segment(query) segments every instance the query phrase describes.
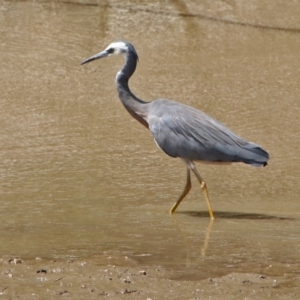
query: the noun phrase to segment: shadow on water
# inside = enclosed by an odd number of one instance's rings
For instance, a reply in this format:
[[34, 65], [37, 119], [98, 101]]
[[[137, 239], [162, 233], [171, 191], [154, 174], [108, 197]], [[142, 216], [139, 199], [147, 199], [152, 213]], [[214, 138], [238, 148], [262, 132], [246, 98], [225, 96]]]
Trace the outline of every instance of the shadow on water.
[[[266, 251], [267, 247], [262, 245], [272, 244], [275, 239], [277, 242], [277, 237], [270, 235], [267, 239], [265, 231], [260, 231], [260, 234], [257, 234], [257, 228], [264, 227], [266, 221], [270, 222], [270, 227], [274, 228], [278, 227], [282, 227], [282, 223], [279, 224], [277, 221], [291, 221], [296, 219], [289, 217], [271, 215], [256, 213], [228, 212], [220, 211], [214, 211], [215, 216], [215, 220], [210, 220], [207, 211], [190, 211], [177, 212], [172, 218], [179, 238], [184, 242], [186, 253], [185, 267], [194, 269], [205, 264], [205, 260], [211, 257], [217, 257], [221, 259], [220, 265], [225, 262], [228, 263], [228, 253], [235, 255], [236, 261], [233, 265], [237, 265], [243, 261], [247, 263], [247, 258], [243, 257], [243, 248], [248, 248], [247, 243], [253, 244], [258, 243], [257, 249], [255, 246], [251, 250], [254, 254]], [[182, 221], [182, 218], [176, 218], [176, 215], [196, 217], [201, 219], [201, 231], [188, 229], [189, 225]], [[245, 222], [238, 221], [240, 229], [236, 230], [231, 226], [237, 222], [217, 222], [221, 220], [244, 220]], [[224, 249], [226, 249], [227, 254], [218, 251], [220, 243]], [[264, 225], [260, 226], [259, 222], [253, 222], [257, 220], [262, 220]], [[248, 238], [243, 237], [246, 230], [248, 233]], [[217, 272], [222, 272], [218, 267], [218, 262], [216, 266]], [[207, 223], [202, 222], [207, 219]], [[198, 275], [193, 274], [192, 277]], [[277, 226], [273, 221], [276, 221]], [[198, 276], [203, 276], [203, 273]]]
[[[248, 213], [232, 212], [228, 212], [214, 211], [215, 217], [217, 220], [218, 218], [225, 219], [235, 219], [256, 220], [295, 220], [292, 218], [285, 217], [279, 216], [275, 216], [263, 214], [253, 213]], [[207, 211], [183, 211], [181, 212], [176, 212], [176, 214], [182, 214], [200, 218], [205, 218], [209, 217]]]

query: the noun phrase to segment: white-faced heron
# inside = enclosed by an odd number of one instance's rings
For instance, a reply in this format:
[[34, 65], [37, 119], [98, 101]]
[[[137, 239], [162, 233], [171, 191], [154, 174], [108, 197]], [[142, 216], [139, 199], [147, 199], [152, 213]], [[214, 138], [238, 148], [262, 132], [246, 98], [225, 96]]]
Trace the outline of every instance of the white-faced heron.
[[194, 162], [199, 161], [213, 163], [225, 163], [242, 162], [257, 167], [262, 166], [266, 166], [269, 159], [269, 154], [256, 144], [247, 141], [238, 136], [221, 123], [201, 111], [186, 105], [173, 101], [165, 99], [160, 99], [150, 102], [143, 101], [135, 96], [129, 89], [128, 82], [137, 67], [138, 56], [132, 44], [124, 41], [118, 41], [112, 43], [103, 51], [83, 61], [82, 65], [97, 59], [117, 54], [122, 54], [125, 59], [125, 64], [122, 70], [117, 73], [116, 78], [116, 85], [120, 100], [131, 115], [138, 121], [150, 130], [158, 147], [162, 149], [168, 155], [175, 158], [181, 158], [187, 168], [187, 175], [185, 188], [180, 196], [169, 212], [173, 213], [181, 202], [191, 189], [191, 183], [190, 170], [194, 173], [198, 180], [205, 197], [210, 218], [215, 219], [210, 205], [208, 193], [206, 185], [196, 168]]

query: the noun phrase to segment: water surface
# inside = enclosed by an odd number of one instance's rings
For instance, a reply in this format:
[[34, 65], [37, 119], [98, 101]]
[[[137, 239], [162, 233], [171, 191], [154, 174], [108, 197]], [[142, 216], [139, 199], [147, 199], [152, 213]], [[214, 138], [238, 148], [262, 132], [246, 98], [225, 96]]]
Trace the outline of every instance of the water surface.
[[[290, 3], [282, 10], [283, 1], [265, 1], [253, 1], [249, 4], [243, 3], [176, 1], [145, 3], [137, 1], [109, 1], [105, 4], [85, 1], [60, 3], [54, 2], [4, 1], [0, 8], [1, 97], [0, 106], [0, 211], [2, 223], [0, 227], [0, 256], [10, 256], [54, 258], [96, 257], [104, 265], [109, 260], [119, 264], [133, 263], [143, 265], [157, 265], [178, 270], [183, 278], [201, 278], [226, 274], [233, 271], [295, 274], [298, 269], [300, 243], [299, 158], [299, 89], [300, 65], [299, 58], [300, 38], [299, 5]], [[176, 100], [204, 111], [227, 125], [236, 133], [260, 145], [270, 153], [271, 159], [268, 168], [252, 168], [245, 165], [215, 166], [198, 164], [198, 169], [208, 185], [212, 205], [216, 215], [216, 222], [210, 223], [201, 191], [194, 178], [192, 191], [172, 218], [167, 212], [184, 188], [185, 168], [180, 160], [170, 158], [157, 148], [150, 134], [128, 114], [119, 101], [114, 85], [114, 77], [124, 61], [116, 57], [80, 66], [82, 60], [102, 50], [111, 42], [118, 39], [128, 40], [136, 46], [140, 59], [136, 73], [130, 82], [132, 90], [139, 97], [148, 101], [161, 97]]]

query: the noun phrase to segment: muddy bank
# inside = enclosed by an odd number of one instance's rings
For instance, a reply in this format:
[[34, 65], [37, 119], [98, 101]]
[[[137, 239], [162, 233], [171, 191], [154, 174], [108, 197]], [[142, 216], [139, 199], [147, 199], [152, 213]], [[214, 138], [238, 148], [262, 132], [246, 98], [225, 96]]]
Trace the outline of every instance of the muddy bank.
[[184, 274], [159, 267], [118, 266], [109, 264], [105, 266], [99, 265], [93, 259], [85, 260], [71, 260], [51, 261], [38, 258], [31, 260], [24, 260], [20, 258], [6, 258], [1, 259], [0, 299], [60, 299], [64, 298], [71, 299], [121, 299], [125, 298], [138, 299], [256, 299], [296, 299], [300, 298], [299, 277], [290, 278], [284, 274], [275, 277], [262, 274], [246, 273], [230, 273], [221, 277], [198, 280], [194, 278], [184, 280]]

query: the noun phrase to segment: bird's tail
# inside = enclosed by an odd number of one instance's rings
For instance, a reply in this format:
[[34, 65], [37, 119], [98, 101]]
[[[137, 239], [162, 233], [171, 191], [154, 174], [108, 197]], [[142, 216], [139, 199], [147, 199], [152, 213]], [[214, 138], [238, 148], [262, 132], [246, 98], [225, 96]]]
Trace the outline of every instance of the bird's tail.
[[247, 164], [249, 164], [256, 167], [260, 167], [262, 166], [264, 167], [268, 165], [269, 155], [267, 152], [257, 145], [253, 143], [249, 143], [243, 147], [242, 148], [241, 155], [243, 158], [243, 162]]

